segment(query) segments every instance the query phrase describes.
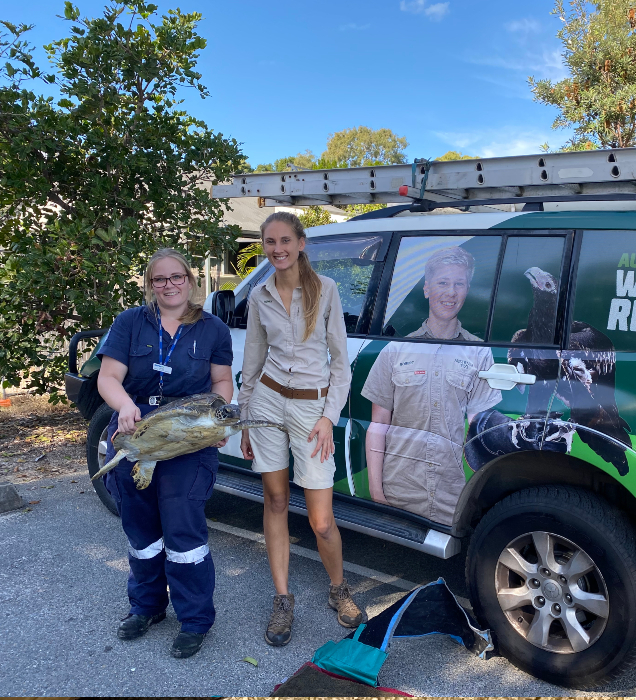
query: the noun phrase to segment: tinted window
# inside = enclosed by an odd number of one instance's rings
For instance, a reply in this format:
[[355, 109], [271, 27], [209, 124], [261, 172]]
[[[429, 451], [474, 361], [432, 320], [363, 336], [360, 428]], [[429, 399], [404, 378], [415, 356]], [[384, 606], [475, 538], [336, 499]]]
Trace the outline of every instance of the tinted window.
[[401, 338], [418, 332], [421, 336], [423, 323], [429, 319], [429, 326], [448, 324], [456, 324], [455, 319], [459, 321], [463, 330], [481, 340], [485, 338], [486, 329], [501, 241], [500, 236], [447, 236], [432, 235], [408, 237], [402, 239], [395, 265], [382, 334]]
[[343, 308], [346, 326], [349, 333], [360, 332], [363, 315], [371, 300], [366, 297], [371, 284], [373, 274], [381, 262], [382, 237], [369, 235], [352, 238], [335, 238], [315, 242], [309, 241], [305, 250], [315, 271], [319, 274], [333, 279], [337, 285]]
[[564, 237], [541, 236], [521, 237], [511, 236], [507, 240], [502, 269], [499, 282], [491, 335], [491, 340], [497, 342], [552, 344], [554, 341], [562, 262], [565, 241]]
[[636, 233], [632, 231], [584, 231], [578, 268], [572, 332], [570, 338], [570, 349], [580, 349], [581, 337], [587, 327], [588, 338], [596, 338], [604, 350], [608, 347], [607, 338], [616, 350], [636, 351], [636, 315], [634, 311], [634, 300], [636, 296]]

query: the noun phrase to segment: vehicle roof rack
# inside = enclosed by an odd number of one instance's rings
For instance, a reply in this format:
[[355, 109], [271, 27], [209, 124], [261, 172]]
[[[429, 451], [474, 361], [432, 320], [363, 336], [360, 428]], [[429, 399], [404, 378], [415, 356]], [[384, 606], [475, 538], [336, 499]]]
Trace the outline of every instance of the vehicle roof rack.
[[570, 152], [451, 161], [435, 161], [417, 158], [413, 164], [241, 174], [234, 175], [232, 184], [214, 185], [211, 189], [212, 198], [258, 197], [260, 206], [276, 206], [341, 205], [363, 203], [392, 203], [400, 206], [400, 212], [393, 207], [383, 209], [382, 213], [370, 212], [354, 218], [384, 218], [405, 211], [424, 212], [443, 207], [465, 208], [509, 204], [528, 204], [527, 210], [541, 210], [541, 204], [549, 202], [619, 201], [636, 200], [636, 148]]

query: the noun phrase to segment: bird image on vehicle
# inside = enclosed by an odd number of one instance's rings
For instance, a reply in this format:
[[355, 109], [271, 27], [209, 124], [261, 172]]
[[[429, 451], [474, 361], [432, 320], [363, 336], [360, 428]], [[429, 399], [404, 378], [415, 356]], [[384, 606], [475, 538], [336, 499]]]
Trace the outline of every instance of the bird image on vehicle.
[[[574, 321], [571, 328], [569, 350], [562, 353], [561, 364], [563, 379], [558, 383], [557, 397], [570, 408], [570, 420], [578, 426], [585, 426], [591, 430], [576, 429], [582, 441], [606, 461], [614, 465], [622, 477], [628, 473], [629, 467], [624, 448], [619, 443], [631, 448], [629, 433], [631, 427], [619, 414], [615, 396], [615, 380], [616, 356], [613, 344], [607, 336], [586, 322]], [[596, 431], [610, 437], [612, 442], [598, 435]]]
[[112, 470], [124, 457], [136, 462], [131, 472], [137, 489], [147, 488], [151, 481], [157, 461], [167, 460], [182, 455], [191, 453], [214, 444], [244, 429], [271, 427], [287, 432], [284, 426], [273, 422], [258, 420], [240, 421], [240, 411], [237, 405], [227, 404], [222, 396], [214, 393], [206, 393], [185, 397], [157, 409], [140, 421], [133, 435], [117, 434], [112, 443], [119, 452], [91, 478], [95, 480]]
[[[581, 440], [606, 461], [614, 465], [621, 476], [627, 475], [629, 468], [624, 449], [619, 443], [631, 448], [628, 423], [620, 417], [615, 398], [615, 374], [616, 356], [613, 344], [607, 336], [588, 323], [574, 320], [571, 326], [569, 350], [561, 352], [560, 362], [551, 351], [532, 350], [513, 347], [508, 352], [508, 362], [518, 367], [518, 371], [536, 375], [536, 383], [530, 387], [525, 415], [518, 420], [519, 428], [513, 426], [511, 438], [517, 447], [516, 433], [520, 430], [525, 440], [532, 434], [539, 450], [538, 438], [544, 436], [544, 450], [549, 442], [563, 442], [569, 453], [573, 433], [575, 429]], [[514, 344], [542, 343], [551, 344], [553, 340], [553, 320], [557, 309], [558, 287], [557, 280], [549, 273], [537, 267], [530, 267], [524, 274], [532, 286], [533, 302], [526, 328], [518, 330], [511, 339]], [[530, 426], [529, 421], [544, 416], [560, 365], [561, 377], [557, 384], [556, 396], [570, 409], [569, 421], [559, 421], [557, 414], [551, 414], [550, 425], [544, 434], [540, 426]], [[613, 441], [608, 440], [603, 436], [609, 436]], [[526, 388], [520, 384], [521, 392]]]
[[[510, 340], [514, 345], [521, 346], [540, 343], [552, 344], [554, 337], [554, 321], [556, 314], [558, 298], [558, 282], [551, 274], [536, 267], [531, 267], [523, 273], [532, 286], [533, 302], [526, 327], [517, 331]], [[525, 418], [535, 418], [544, 416], [558, 371], [558, 361], [552, 352], [548, 352], [512, 347], [508, 352], [508, 363], [516, 366], [519, 371], [536, 376], [536, 382], [529, 389]], [[519, 390], [523, 392], [525, 385], [519, 385]]]

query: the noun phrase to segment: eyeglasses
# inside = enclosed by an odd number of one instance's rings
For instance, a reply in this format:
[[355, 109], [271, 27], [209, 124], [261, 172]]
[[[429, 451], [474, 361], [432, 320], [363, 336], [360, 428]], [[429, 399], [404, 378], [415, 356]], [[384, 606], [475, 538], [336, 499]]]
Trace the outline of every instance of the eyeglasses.
[[157, 288], [162, 288], [166, 286], [169, 279], [173, 285], [182, 285], [185, 281], [187, 275], [181, 274], [173, 274], [168, 278], [164, 277], [160, 277], [152, 278], [151, 281], [152, 285]]

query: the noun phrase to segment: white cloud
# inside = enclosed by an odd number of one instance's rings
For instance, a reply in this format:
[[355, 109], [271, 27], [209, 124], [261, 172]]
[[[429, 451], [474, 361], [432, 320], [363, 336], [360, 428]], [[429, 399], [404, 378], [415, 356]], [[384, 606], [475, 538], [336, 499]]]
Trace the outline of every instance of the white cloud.
[[339, 27], [339, 31], [361, 31], [369, 29], [371, 25], [369, 23], [365, 24], [349, 23], [348, 24], [340, 25]]
[[[522, 126], [505, 126], [501, 128], [480, 131], [454, 132], [435, 132], [435, 136], [448, 144], [452, 150], [459, 150], [469, 155], [473, 155], [485, 158], [518, 155], [536, 154], [540, 152], [540, 146], [546, 142], [555, 141], [555, 131], [530, 129]], [[567, 135], [560, 134], [558, 138], [559, 142], [567, 140]]]
[[512, 33], [519, 33], [524, 34], [533, 33], [537, 33], [541, 31], [541, 24], [533, 19], [524, 18], [511, 21], [505, 24], [505, 28]]
[[449, 11], [449, 2], [442, 3], [438, 3], [429, 6], [424, 9], [424, 14], [432, 19], [436, 21], [440, 21]]
[[515, 58], [506, 56], [471, 57], [467, 59], [469, 63], [498, 68], [521, 73], [525, 76], [533, 75], [538, 79], [549, 79], [555, 81], [560, 81], [569, 75], [568, 71], [563, 62], [561, 54], [558, 50], [545, 50], [539, 54], [526, 53]]
[[440, 21], [449, 11], [450, 2], [440, 2], [431, 5], [427, 4], [427, 0], [401, 0], [400, 5], [400, 11], [409, 12], [415, 14], [423, 14], [434, 21]]

